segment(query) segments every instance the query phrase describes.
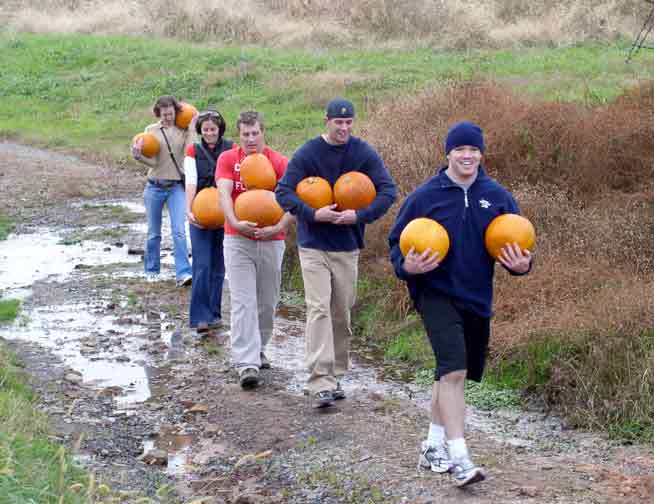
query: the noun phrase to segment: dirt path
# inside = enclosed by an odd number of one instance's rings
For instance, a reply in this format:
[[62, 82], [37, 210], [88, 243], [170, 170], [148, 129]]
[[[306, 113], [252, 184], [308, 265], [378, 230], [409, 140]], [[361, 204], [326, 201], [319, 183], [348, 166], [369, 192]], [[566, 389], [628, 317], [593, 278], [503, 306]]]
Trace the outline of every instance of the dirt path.
[[374, 369], [358, 363], [345, 387], [349, 398], [327, 411], [314, 411], [301, 393], [302, 307], [283, 305], [271, 350], [274, 369], [264, 373], [264, 384], [256, 391], [241, 391], [228, 364], [228, 325], [204, 341], [196, 341], [185, 327], [188, 291], [175, 289], [172, 279], [153, 284], [144, 283], [138, 253], [143, 241], [142, 216], [138, 210], [143, 178], [127, 171], [97, 166], [69, 156], [6, 143], [0, 145], [0, 210], [21, 221], [17, 236], [0, 245], [3, 294], [24, 298], [24, 317], [12, 326], [0, 328], [0, 333], [22, 357], [59, 437], [80, 455], [80, 459], [116, 492], [122, 492], [124, 503], [146, 494], [155, 502], [256, 503], [455, 503], [615, 503], [654, 501], [654, 450], [650, 447], [617, 445], [596, 434], [566, 431], [556, 419], [539, 412], [471, 411], [470, 444], [478, 462], [486, 466], [489, 480], [466, 491], [455, 489], [449, 477], [416, 470], [417, 447], [428, 426], [427, 393], [412, 386], [379, 381]]

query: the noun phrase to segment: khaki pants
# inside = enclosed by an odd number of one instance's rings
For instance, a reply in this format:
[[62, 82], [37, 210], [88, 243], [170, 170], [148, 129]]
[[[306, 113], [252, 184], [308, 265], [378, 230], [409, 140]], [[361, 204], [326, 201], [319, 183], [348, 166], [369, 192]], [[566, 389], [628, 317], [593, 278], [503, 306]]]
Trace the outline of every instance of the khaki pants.
[[338, 380], [350, 367], [349, 352], [352, 333], [350, 314], [356, 298], [359, 250], [348, 252], [333, 252], [304, 248], [299, 248], [299, 252], [305, 291], [305, 299], [307, 307], [305, 365], [310, 374], [307, 384], [308, 391], [312, 394], [321, 391], [335, 389]]
[[259, 367], [261, 363], [260, 356], [273, 333], [274, 317], [279, 298], [281, 279], [281, 268], [285, 245], [284, 240], [256, 241], [238, 235], [224, 235], [224, 258], [228, 279], [231, 309], [230, 325], [231, 329], [231, 361], [235, 367]]

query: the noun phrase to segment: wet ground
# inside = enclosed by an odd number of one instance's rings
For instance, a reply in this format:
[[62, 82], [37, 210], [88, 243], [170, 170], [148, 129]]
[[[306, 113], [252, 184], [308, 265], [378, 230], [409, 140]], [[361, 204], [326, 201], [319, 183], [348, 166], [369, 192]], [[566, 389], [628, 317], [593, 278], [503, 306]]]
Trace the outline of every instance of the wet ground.
[[[621, 446], [597, 434], [567, 430], [556, 417], [537, 411], [469, 411], [469, 437], [474, 455], [490, 474], [487, 481], [467, 491], [455, 489], [449, 477], [416, 470], [417, 447], [428, 427], [428, 391], [409, 383], [387, 380], [381, 367], [355, 358], [353, 370], [343, 384], [349, 398], [329, 410], [315, 411], [301, 392], [306, 374], [302, 368], [304, 315], [302, 305], [280, 305], [274, 336], [267, 352], [274, 368], [263, 372], [263, 384], [255, 391], [241, 391], [229, 366], [229, 322], [200, 341], [187, 327], [188, 289], [175, 289], [170, 243], [164, 239], [162, 280], [148, 284], [142, 275], [143, 209], [140, 199], [144, 177], [126, 169], [88, 163], [74, 157], [7, 143], [0, 145], [0, 193], [12, 196], [0, 201], [0, 209], [20, 222], [16, 233], [0, 244], [0, 289], [2, 296], [22, 299], [22, 316], [12, 325], [0, 327], [0, 334], [22, 357], [58, 435], [99, 478], [124, 495], [124, 503], [147, 495], [156, 502], [287, 502], [291, 503], [382, 502], [546, 502], [569, 503], [642, 502], [654, 494], [654, 451], [648, 446]], [[229, 297], [227, 287], [223, 312], [227, 316]]]

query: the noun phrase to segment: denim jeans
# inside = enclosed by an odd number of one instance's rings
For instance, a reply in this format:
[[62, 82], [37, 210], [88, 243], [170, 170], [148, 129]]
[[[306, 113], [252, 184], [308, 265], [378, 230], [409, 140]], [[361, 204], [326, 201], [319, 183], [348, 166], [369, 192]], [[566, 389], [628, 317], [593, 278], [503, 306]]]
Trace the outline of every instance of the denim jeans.
[[193, 254], [192, 268], [193, 276], [190, 304], [189, 317], [190, 327], [194, 328], [201, 322], [211, 323], [221, 318], [221, 308], [223, 284], [225, 275], [225, 270], [223, 252], [223, 242], [224, 232], [222, 228], [215, 230], [201, 229], [191, 224], [189, 228]]
[[192, 273], [188, 255], [188, 251], [185, 233], [185, 193], [182, 184], [176, 184], [170, 188], [163, 188], [147, 182], [143, 193], [148, 227], [144, 260], [146, 273], [153, 273], [158, 274], [160, 270], [160, 250], [163, 207], [167, 205], [169, 215], [173, 241], [176, 276], [177, 281]]

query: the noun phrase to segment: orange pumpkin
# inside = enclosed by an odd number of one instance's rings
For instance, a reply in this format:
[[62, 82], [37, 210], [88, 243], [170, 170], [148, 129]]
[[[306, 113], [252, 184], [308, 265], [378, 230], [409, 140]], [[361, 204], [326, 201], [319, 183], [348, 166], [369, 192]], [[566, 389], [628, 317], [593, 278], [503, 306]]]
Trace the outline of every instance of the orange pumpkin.
[[500, 257], [501, 249], [508, 243], [518, 243], [521, 249], [532, 251], [536, 241], [535, 230], [531, 222], [526, 218], [516, 214], [502, 214], [493, 219], [485, 231], [485, 245], [489, 254], [496, 259]]
[[213, 187], [207, 187], [197, 193], [192, 203], [191, 210], [199, 224], [205, 228], [210, 229], [217, 229], [224, 225], [225, 218], [224, 213], [219, 201], [217, 188]]
[[450, 244], [449, 236], [447, 231], [443, 226], [433, 219], [423, 217], [414, 219], [407, 224], [400, 235], [400, 240], [399, 244], [402, 254], [406, 256], [412, 246], [419, 254], [430, 248], [432, 253], [438, 252], [440, 262], [444, 259], [449, 250]]
[[320, 177], [315, 177], [308, 177], [299, 182], [296, 188], [296, 193], [301, 200], [312, 208], [317, 209], [333, 204], [334, 199], [332, 189], [328, 181]]
[[373, 183], [368, 176], [360, 172], [352, 171], [341, 175], [334, 184], [334, 200], [340, 211], [348, 209], [357, 210], [369, 206], [374, 200], [376, 196], [376, 190]]
[[149, 158], [156, 156], [160, 150], [160, 144], [157, 138], [153, 134], [149, 133], [139, 133], [133, 137], [132, 144], [134, 145], [139, 139], [143, 138], [142, 155]]
[[271, 161], [265, 155], [258, 153], [247, 155], [240, 164], [240, 176], [243, 183], [248, 190], [259, 189], [273, 191], [277, 184], [277, 176]]
[[277, 202], [273, 192], [266, 190], [257, 189], [243, 192], [236, 199], [234, 203], [234, 211], [237, 218], [242, 221], [247, 221], [256, 223], [258, 227], [265, 227], [277, 224], [285, 213]]
[[182, 102], [180, 111], [176, 113], [175, 122], [177, 126], [181, 129], [187, 129], [194, 115], [198, 114], [198, 110], [192, 105], [184, 102]]

